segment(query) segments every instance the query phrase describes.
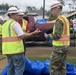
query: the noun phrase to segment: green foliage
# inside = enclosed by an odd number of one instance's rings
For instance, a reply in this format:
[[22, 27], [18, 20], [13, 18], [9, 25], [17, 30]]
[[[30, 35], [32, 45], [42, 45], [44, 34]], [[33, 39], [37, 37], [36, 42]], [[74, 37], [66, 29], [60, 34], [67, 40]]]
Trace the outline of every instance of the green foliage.
[[[10, 7], [15, 5], [10, 5], [6, 3], [5, 4], [3, 3], [1, 4], [0, 5], [0, 10], [8, 10], [9, 6]], [[15, 6], [15, 7], [19, 8], [16, 6]]]
[[45, 61], [47, 59], [51, 60], [50, 59], [49, 57], [27, 57], [29, 60], [34, 61], [34, 60]]
[[9, 6], [10, 7], [7, 3], [5, 4], [0, 4], [0, 10], [8, 10]]
[[1, 60], [5, 58], [5, 56], [0, 56], [0, 60]]

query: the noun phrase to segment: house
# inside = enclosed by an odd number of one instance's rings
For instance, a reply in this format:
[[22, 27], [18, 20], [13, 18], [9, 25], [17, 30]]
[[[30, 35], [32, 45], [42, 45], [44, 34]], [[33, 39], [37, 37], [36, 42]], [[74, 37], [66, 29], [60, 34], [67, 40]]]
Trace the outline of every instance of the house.
[[[39, 18], [43, 18], [43, 10], [29, 10], [28, 13], [37, 13], [39, 16]], [[44, 14], [44, 18], [47, 18], [47, 11], [45, 10]]]
[[66, 16], [67, 18], [71, 18], [75, 17], [76, 19], [76, 11], [75, 11], [71, 13]]

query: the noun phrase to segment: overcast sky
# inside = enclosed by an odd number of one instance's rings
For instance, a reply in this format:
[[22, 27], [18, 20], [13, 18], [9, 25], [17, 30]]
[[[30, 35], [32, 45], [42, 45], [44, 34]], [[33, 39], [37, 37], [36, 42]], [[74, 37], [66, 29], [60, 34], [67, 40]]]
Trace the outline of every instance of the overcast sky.
[[[43, 0], [0, 0], [0, 4], [4, 3], [8, 3], [10, 5], [15, 5], [24, 10], [26, 10], [24, 9], [28, 6], [33, 6], [37, 8], [41, 8], [39, 7], [43, 6]], [[45, 9], [48, 10], [49, 10], [50, 6], [50, 4], [55, 0], [45, 0]], [[63, 9], [66, 10], [68, 9], [68, 7], [67, 3], [71, 3], [71, 0], [64, 0], [66, 3], [66, 7]]]

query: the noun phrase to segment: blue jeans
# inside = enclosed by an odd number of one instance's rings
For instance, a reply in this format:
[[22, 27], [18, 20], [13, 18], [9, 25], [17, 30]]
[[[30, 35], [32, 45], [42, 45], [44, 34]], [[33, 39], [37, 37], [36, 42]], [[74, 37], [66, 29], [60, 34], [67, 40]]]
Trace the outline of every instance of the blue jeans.
[[6, 55], [8, 60], [8, 68], [7, 75], [23, 75], [24, 70], [25, 68], [24, 55], [23, 53], [19, 54]]

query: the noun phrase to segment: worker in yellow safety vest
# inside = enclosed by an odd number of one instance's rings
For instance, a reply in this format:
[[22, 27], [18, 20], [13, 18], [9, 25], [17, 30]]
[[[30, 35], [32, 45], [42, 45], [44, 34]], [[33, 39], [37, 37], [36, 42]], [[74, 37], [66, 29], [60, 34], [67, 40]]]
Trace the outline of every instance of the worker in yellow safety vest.
[[4, 17], [0, 16], [0, 54], [2, 54], [2, 30], [3, 18]]
[[[24, 19], [24, 17], [25, 15], [23, 10], [21, 9], [19, 9], [20, 14], [19, 12], [19, 18], [18, 22], [20, 25], [23, 31], [29, 33], [30, 31], [30, 26], [27, 20]], [[24, 50], [24, 54], [25, 56], [26, 48], [26, 39], [23, 39]]]
[[3, 18], [4, 17], [0, 16], [0, 36], [2, 36], [2, 30]]
[[53, 1], [53, 2], [50, 8], [51, 12], [51, 15], [56, 19], [53, 29], [53, 33], [51, 34], [45, 34], [45, 38], [47, 39], [51, 38], [49, 39], [52, 39], [53, 51], [51, 57], [51, 62], [50, 71], [50, 75], [66, 75], [66, 67], [65, 63], [67, 55], [68, 49], [70, 45], [70, 31], [69, 22], [67, 18], [61, 13], [62, 9], [62, 4], [61, 3], [57, 1]]
[[25, 15], [23, 10], [21, 9], [19, 9], [20, 14], [19, 12], [19, 18], [18, 23], [19, 23], [21, 27], [24, 32], [30, 32], [30, 26], [27, 20], [24, 19], [24, 17]]
[[2, 54], [6, 54], [8, 62], [8, 64], [7, 75], [23, 75], [24, 70], [25, 68], [24, 53], [23, 41], [22, 40], [23, 38], [27, 38], [33, 35], [37, 34], [41, 32], [39, 29], [37, 29], [33, 32], [29, 33], [24, 33], [20, 25], [17, 21], [18, 21], [19, 15], [18, 16], [19, 12], [18, 9], [15, 7], [11, 7], [7, 10], [9, 11], [6, 13], [8, 15], [9, 19], [3, 24], [2, 29]]

